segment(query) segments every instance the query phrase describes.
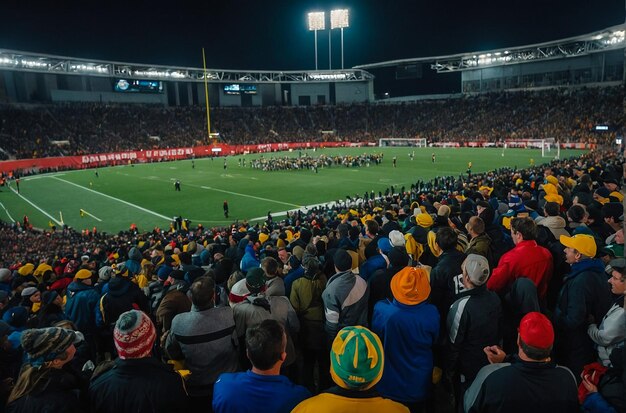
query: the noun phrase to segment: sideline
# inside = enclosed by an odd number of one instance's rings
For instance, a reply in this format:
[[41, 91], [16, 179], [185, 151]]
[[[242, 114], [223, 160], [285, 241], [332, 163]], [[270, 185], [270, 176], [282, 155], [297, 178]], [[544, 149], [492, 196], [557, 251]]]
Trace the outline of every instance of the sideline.
[[172, 218], [147, 209], [140, 206], [121, 199], [116, 198], [107, 194], [102, 193], [89, 188], [85, 187], [64, 179], [53, 176], [47, 177], [53, 179], [67, 183], [82, 189], [122, 203], [126, 205], [140, 210], [171, 222]]
[[14, 188], [10, 187], [10, 188], [17, 196], [21, 198], [32, 206], [43, 214], [49, 218], [59, 226], [62, 226], [62, 223], [38, 206], [28, 199], [26, 198], [15, 190]]
[[6, 213], [9, 218], [12, 222], [16, 222], [12, 217], [9, 212], [6, 208], [2, 203], [0, 203], [0, 207], [2, 207], [2, 208]]

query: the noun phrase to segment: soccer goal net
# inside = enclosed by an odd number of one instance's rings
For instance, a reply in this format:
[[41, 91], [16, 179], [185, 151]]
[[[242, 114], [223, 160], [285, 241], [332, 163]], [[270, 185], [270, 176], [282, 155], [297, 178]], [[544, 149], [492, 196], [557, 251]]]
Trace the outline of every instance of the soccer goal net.
[[380, 138], [379, 141], [379, 147], [427, 147], [427, 143], [425, 138]]
[[554, 158], [558, 159], [560, 156], [560, 148], [557, 142], [553, 139], [545, 139], [540, 141], [541, 149], [541, 154], [542, 158]]

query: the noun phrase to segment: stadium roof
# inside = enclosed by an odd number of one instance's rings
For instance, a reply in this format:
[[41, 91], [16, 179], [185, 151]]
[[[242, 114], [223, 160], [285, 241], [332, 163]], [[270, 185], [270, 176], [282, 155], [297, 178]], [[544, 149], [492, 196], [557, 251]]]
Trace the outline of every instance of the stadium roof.
[[[141, 79], [168, 80], [175, 80], [199, 82], [204, 81], [205, 71], [201, 68], [180, 67], [93, 60], [0, 49], [0, 69], [44, 73], [52, 73]], [[365, 81], [374, 79], [373, 75], [362, 69], [325, 70], [311, 71], [255, 71], [206, 69], [206, 78], [212, 82], [232, 82], [261, 83], [282, 82], [280, 83], [335, 81], [347, 82], [352, 81]]]
[[361, 69], [368, 70], [386, 67], [430, 63], [430, 68], [440, 73], [470, 70], [485, 67], [490, 67], [526, 63], [532, 61], [549, 60], [580, 56], [601, 52], [626, 48], [625, 35], [626, 25], [618, 25], [592, 33], [538, 44], [476, 52], [472, 52], [443, 56], [403, 59], [368, 64], [355, 66], [354, 69]]

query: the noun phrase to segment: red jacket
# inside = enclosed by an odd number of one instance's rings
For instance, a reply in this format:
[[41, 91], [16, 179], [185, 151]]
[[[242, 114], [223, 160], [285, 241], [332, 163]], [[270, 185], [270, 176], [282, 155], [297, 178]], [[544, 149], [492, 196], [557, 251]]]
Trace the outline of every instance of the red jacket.
[[518, 278], [523, 277], [531, 279], [537, 288], [538, 298], [541, 300], [545, 298], [547, 291], [548, 283], [552, 275], [553, 269], [553, 262], [551, 254], [546, 248], [537, 245], [536, 241], [532, 240], [525, 240], [520, 242], [511, 250], [506, 253], [501, 257], [497, 266], [493, 271], [487, 283], [488, 289], [496, 292], [500, 292], [508, 288]]

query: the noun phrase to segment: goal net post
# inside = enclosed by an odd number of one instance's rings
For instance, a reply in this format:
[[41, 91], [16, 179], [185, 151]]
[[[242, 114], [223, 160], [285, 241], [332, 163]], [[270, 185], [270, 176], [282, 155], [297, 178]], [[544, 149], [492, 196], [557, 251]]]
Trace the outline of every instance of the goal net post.
[[427, 143], [425, 138], [380, 138], [379, 141], [379, 147], [417, 147], [422, 148], [427, 147]]

